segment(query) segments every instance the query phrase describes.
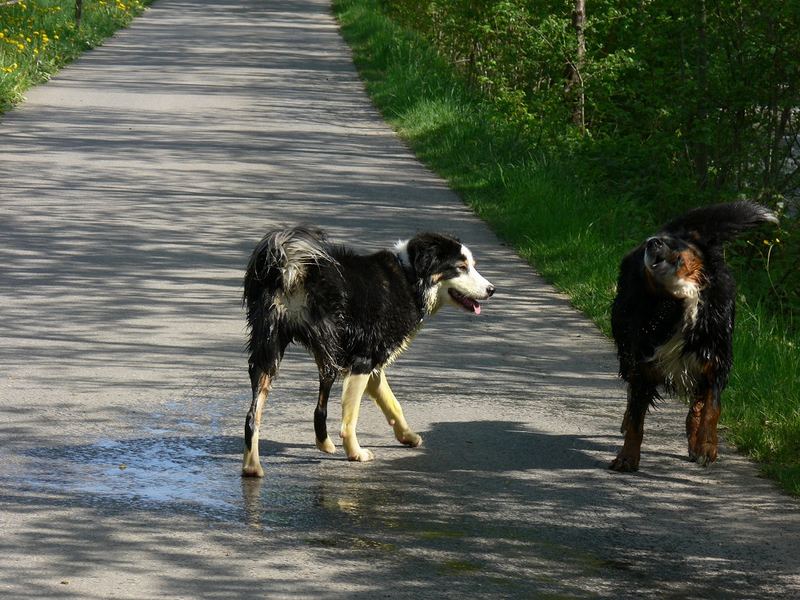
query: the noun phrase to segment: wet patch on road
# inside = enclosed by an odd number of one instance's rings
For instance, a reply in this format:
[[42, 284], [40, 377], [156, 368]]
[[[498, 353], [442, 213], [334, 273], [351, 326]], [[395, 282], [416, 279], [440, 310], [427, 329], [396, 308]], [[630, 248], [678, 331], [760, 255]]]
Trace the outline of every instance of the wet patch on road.
[[308, 487], [289, 474], [292, 466], [305, 461], [301, 456], [286, 456], [287, 448], [262, 441], [262, 454], [283, 456], [270, 470], [265, 480], [245, 480], [240, 477], [241, 439], [223, 436], [207, 437], [178, 437], [172, 436], [122, 440], [103, 440], [90, 444], [37, 448], [22, 453], [27, 459], [18, 473], [6, 473], [1, 480], [19, 489], [67, 495], [94, 506], [104, 505], [111, 510], [155, 510], [188, 514], [204, 519], [219, 520], [265, 528], [295, 525], [299, 515], [313, 509], [314, 501], [309, 496]]

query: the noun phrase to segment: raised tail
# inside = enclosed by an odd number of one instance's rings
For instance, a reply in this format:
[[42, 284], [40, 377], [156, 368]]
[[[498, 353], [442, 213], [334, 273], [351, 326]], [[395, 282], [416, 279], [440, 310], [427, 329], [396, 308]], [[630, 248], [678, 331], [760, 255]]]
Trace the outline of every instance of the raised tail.
[[709, 244], [720, 243], [732, 239], [742, 232], [765, 222], [778, 224], [778, 218], [772, 211], [757, 203], [746, 201], [739, 201], [730, 203], [722, 203], [693, 209], [666, 224], [661, 230], [665, 233], [686, 236]]
[[244, 280], [243, 304], [246, 308], [250, 337], [248, 344], [251, 364], [263, 364], [271, 371], [274, 357], [280, 354], [289, 340], [282, 326], [282, 314], [276, 308], [276, 298], [289, 296], [302, 286], [308, 266], [326, 261], [336, 264], [329, 253], [325, 234], [320, 230], [302, 227], [269, 231], [256, 246], [250, 258]]
[[266, 234], [254, 249], [249, 261], [244, 281], [244, 305], [260, 298], [265, 291], [271, 295], [278, 292], [291, 293], [303, 279], [308, 265], [325, 261], [334, 261], [329, 253], [325, 234], [321, 230], [302, 227], [295, 227], [287, 229], [274, 230]]

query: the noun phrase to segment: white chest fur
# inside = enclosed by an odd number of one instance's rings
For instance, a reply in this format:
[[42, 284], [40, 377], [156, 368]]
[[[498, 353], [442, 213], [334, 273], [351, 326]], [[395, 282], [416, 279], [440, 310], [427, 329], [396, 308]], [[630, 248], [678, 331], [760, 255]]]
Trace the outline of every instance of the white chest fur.
[[691, 293], [684, 299], [684, 317], [681, 325], [667, 342], [656, 348], [654, 353], [650, 360], [654, 363], [664, 378], [665, 386], [683, 397], [687, 397], [693, 394], [702, 371], [703, 363], [694, 352], [685, 352], [685, 332], [695, 325], [699, 307], [699, 294]]

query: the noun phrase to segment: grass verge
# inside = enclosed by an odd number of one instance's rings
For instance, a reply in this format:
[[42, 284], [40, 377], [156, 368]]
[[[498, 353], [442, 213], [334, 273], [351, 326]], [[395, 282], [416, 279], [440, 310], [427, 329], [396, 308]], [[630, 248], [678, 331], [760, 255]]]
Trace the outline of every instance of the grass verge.
[[0, 114], [22, 100], [27, 89], [48, 79], [63, 66], [76, 58], [83, 52], [100, 44], [117, 30], [126, 26], [143, 11], [150, 0], [84, 0], [80, 27], [75, 24], [75, 0], [27, 0], [18, 2], [0, 1]]
[[[670, 207], [662, 207], [663, 213], [632, 197], [617, 197], [605, 190], [614, 188], [607, 182], [594, 188], [575, 174], [582, 167], [576, 159], [535, 156], [515, 129], [504, 124], [503, 115], [487, 100], [470, 93], [453, 69], [425, 40], [394, 23], [381, 12], [379, 0], [334, 0], [334, 10], [368, 91], [377, 107], [424, 163], [444, 177], [456, 192], [547, 279], [571, 297], [575, 306], [590, 316], [607, 335], [610, 331], [609, 310], [613, 297], [618, 265], [623, 255], [658, 227], [670, 213]], [[735, 268], [742, 289], [735, 341], [735, 368], [724, 398], [723, 423], [726, 439], [760, 462], [765, 473], [775, 478], [788, 491], [800, 495], [800, 335], [757, 303], [750, 304], [744, 299], [750, 296], [746, 270]]]

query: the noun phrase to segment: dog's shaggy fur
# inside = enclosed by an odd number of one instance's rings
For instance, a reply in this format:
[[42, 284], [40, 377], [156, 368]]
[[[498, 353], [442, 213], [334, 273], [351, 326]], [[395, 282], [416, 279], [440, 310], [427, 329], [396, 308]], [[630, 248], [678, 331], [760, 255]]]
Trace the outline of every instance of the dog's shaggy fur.
[[630, 252], [622, 261], [612, 313], [612, 329], [618, 352], [621, 377], [628, 383], [628, 402], [621, 429], [625, 443], [609, 468], [618, 471], [636, 471], [639, 465], [645, 413], [658, 397], [658, 387], [686, 398], [690, 403], [686, 424], [689, 458], [705, 466], [717, 459], [717, 424], [721, 409], [721, 394], [726, 385], [732, 364], [732, 338], [734, 324], [736, 285], [723, 257], [722, 244], [743, 231], [764, 222], [778, 223], [776, 216], [764, 207], [750, 202], [737, 202], [694, 209], [666, 224], [659, 233]]
[[259, 428], [262, 410], [287, 345], [294, 341], [306, 347], [317, 363], [319, 374], [319, 394], [314, 416], [316, 446], [329, 454], [336, 449], [326, 430], [327, 406], [330, 390], [338, 375], [343, 373], [342, 421], [340, 433], [348, 460], [371, 461], [373, 453], [360, 447], [355, 433], [361, 398], [365, 390], [375, 399], [400, 442], [411, 447], [420, 445], [422, 439], [408, 426], [401, 408], [388, 385], [383, 371], [407, 346], [427, 316], [434, 314], [446, 301], [474, 314], [480, 314], [480, 302], [494, 294], [494, 286], [477, 272], [471, 252], [455, 238], [437, 233], [425, 233], [396, 244], [394, 248], [365, 256], [328, 242], [322, 230], [297, 227], [269, 232], [254, 249], [244, 278], [244, 301], [250, 333], [248, 348], [253, 401], [245, 421], [243, 476], [264, 476], [258, 453]]

